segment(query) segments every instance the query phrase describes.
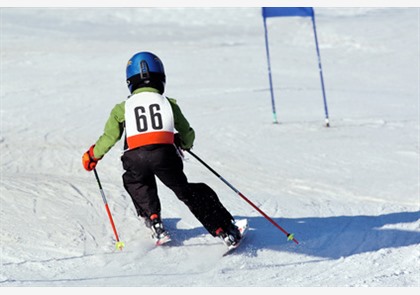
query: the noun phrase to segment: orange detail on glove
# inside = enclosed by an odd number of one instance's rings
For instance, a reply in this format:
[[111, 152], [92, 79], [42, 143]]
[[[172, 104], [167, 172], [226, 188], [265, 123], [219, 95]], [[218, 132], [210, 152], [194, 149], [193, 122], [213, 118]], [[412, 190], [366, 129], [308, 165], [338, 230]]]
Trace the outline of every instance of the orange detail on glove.
[[93, 150], [95, 146], [96, 145], [92, 145], [89, 149], [89, 150], [84, 153], [82, 157], [82, 163], [84, 167], [87, 171], [92, 171], [96, 166], [96, 165], [101, 158], [95, 158]]

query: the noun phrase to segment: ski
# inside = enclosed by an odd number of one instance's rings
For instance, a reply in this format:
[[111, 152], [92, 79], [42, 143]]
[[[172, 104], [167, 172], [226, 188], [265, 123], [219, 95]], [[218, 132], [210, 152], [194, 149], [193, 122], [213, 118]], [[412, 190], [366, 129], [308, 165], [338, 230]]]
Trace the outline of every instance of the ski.
[[155, 245], [157, 246], [161, 246], [171, 241], [171, 239], [169, 235], [167, 235], [161, 238], [157, 239], [153, 237], [155, 241]]

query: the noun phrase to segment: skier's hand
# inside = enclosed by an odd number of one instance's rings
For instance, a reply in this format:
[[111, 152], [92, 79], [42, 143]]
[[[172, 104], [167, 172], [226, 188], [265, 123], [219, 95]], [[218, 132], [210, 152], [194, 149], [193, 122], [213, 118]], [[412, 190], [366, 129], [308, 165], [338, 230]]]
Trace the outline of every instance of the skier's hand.
[[182, 151], [183, 150], [188, 150], [191, 148], [186, 148], [182, 142], [182, 140], [179, 134], [180, 133], [175, 133], [174, 136], [174, 143], [178, 150]]
[[95, 146], [96, 145], [92, 145], [89, 149], [89, 150], [84, 153], [82, 157], [82, 163], [84, 167], [87, 171], [91, 171], [95, 168], [97, 163], [101, 158], [95, 158], [93, 150]]

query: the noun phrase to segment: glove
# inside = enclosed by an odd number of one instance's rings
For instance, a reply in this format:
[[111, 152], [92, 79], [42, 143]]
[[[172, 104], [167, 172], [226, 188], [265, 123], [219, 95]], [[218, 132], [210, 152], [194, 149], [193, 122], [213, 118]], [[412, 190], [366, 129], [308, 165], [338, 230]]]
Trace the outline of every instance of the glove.
[[96, 165], [100, 159], [102, 159], [102, 157], [100, 158], [95, 158], [93, 150], [94, 150], [95, 145], [92, 145], [89, 149], [89, 150], [84, 153], [82, 157], [82, 163], [84, 167], [87, 171], [92, 171], [96, 166]]
[[178, 150], [182, 150], [187, 151], [191, 149], [192, 148], [186, 148], [182, 143], [181, 137], [179, 133], [175, 133], [174, 136], [174, 143]]

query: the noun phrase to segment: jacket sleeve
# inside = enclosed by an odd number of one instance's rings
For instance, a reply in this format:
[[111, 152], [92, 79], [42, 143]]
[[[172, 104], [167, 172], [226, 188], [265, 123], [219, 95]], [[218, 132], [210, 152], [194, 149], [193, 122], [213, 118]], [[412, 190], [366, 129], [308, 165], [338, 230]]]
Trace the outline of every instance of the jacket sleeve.
[[115, 105], [111, 112], [109, 117], [105, 125], [103, 134], [98, 139], [95, 144], [94, 150], [94, 154], [95, 158], [102, 158], [121, 138], [123, 134], [124, 130], [124, 120], [125, 122], [124, 112], [125, 102]]
[[184, 116], [182, 112], [175, 99], [169, 98], [168, 99], [171, 104], [173, 112], [174, 118], [175, 129], [177, 130], [180, 136], [181, 142], [181, 147], [184, 149], [191, 149], [193, 146], [195, 138], [195, 132], [193, 128], [192, 128], [187, 120]]

